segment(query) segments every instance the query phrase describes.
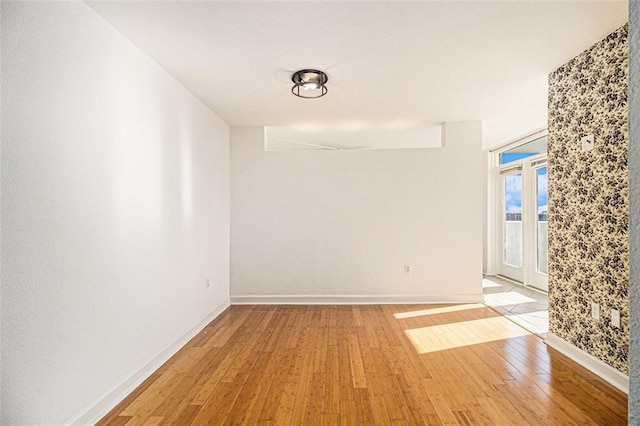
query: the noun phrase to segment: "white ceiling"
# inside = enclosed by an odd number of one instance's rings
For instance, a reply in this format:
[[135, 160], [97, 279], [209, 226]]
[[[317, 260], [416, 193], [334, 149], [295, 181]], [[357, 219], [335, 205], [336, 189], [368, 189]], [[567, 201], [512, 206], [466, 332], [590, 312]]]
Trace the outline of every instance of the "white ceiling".
[[[90, 1], [89, 5], [169, 72], [231, 126], [271, 126], [335, 134], [342, 129], [349, 132], [348, 146], [361, 146], [376, 129], [387, 129], [389, 135], [388, 146], [407, 146], [403, 134], [435, 134], [433, 128], [444, 121], [483, 120], [485, 148], [500, 145], [546, 127], [547, 75], [628, 20], [628, 4], [624, 2], [549, 2], [545, 1], [477, 2], [311, 2], [295, 1], [273, 2], [190, 2]], [[329, 75], [327, 96], [314, 100], [296, 98], [291, 93], [291, 74], [301, 68], [319, 68]], [[388, 129], [401, 129], [395, 134]]]

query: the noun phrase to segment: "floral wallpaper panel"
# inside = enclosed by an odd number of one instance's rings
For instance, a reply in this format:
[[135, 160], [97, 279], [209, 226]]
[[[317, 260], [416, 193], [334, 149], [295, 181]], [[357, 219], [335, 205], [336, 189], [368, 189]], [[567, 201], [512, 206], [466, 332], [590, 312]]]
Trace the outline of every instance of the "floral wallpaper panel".
[[[548, 147], [549, 179], [549, 277], [550, 331], [622, 372], [628, 375], [629, 329], [628, 139], [628, 25], [625, 25], [551, 74], [549, 78], [549, 143]], [[581, 152], [581, 137], [595, 134], [595, 148], [589, 152]], [[621, 328], [612, 328], [610, 320], [612, 307], [621, 311]], [[591, 318], [591, 302], [601, 303], [601, 319]]]

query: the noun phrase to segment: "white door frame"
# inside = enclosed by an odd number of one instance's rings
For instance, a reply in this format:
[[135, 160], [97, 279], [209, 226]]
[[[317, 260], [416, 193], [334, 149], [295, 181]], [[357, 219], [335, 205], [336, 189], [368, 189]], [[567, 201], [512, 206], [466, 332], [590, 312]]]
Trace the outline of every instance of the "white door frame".
[[496, 182], [496, 203], [498, 207], [495, 215], [497, 236], [496, 243], [497, 254], [496, 258], [498, 262], [497, 267], [498, 273], [519, 282], [525, 282], [525, 272], [524, 268], [525, 262], [524, 249], [526, 241], [525, 236], [525, 225], [524, 218], [526, 213], [524, 209], [524, 202], [522, 210], [522, 226], [521, 235], [522, 241], [521, 246], [523, 250], [521, 254], [520, 267], [508, 264], [505, 260], [505, 249], [504, 245], [506, 228], [506, 222], [504, 214], [506, 201], [505, 196], [505, 178], [511, 176], [522, 175], [521, 185], [523, 202], [525, 195], [525, 171], [521, 162], [515, 162], [507, 164], [496, 169], [498, 179]]
[[529, 201], [527, 204], [526, 226], [524, 222], [522, 227], [527, 226], [525, 233], [529, 250], [524, 250], [525, 254], [525, 285], [531, 286], [544, 291], [548, 291], [548, 275], [538, 271], [537, 246], [538, 248], [538, 232], [537, 227], [538, 223], [537, 200], [538, 196], [537, 185], [537, 171], [547, 166], [547, 153], [527, 158], [527, 186], [529, 197]]
[[[501, 149], [491, 152], [489, 163], [490, 170], [488, 186], [489, 206], [487, 226], [488, 246], [487, 267], [486, 272], [490, 275], [511, 272], [510, 276], [528, 286], [547, 291], [547, 274], [537, 272], [537, 170], [546, 166], [547, 153], [543, 153], [514, 162], [499, 166], [499, 158], [500, 154], [518, 145], [527, 143], [545, 135], [547, 132], [540, 132], [515, 144], [511, 144]], [[522, 211], [523, 265], [521, 272], [513, 271], [520, 268], [511, 268], [503, 263], [503, 232], [504, 192], [503, 181], [500, 171], [511, 169], [521, 165], [523, 207]]]

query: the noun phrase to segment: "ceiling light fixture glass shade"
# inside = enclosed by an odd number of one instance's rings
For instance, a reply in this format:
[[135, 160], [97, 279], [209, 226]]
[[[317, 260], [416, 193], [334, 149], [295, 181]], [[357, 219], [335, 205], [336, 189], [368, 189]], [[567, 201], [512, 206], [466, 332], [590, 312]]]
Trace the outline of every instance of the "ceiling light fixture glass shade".
[[324, 96], [327, 92], [327, 88], [325, 85], [328, 80], [328, 76], [324, 72], [313, 69], [305, 69], [295, 72], [292, 76], [292, 80], [294, 84], [292, 88], [292, 93], [296, 96], [303, 98], [318, 98]]

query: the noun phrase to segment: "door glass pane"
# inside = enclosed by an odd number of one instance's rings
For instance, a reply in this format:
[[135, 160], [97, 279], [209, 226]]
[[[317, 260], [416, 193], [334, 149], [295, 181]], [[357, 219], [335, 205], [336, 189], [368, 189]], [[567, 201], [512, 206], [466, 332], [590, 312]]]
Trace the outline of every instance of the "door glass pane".
[[504, 223], [504, 257], [503, 261], [508, 265], [518, 267], [522, 267], [522, 174], [512, 174], [504, 177], [505, 222]]
[[548, 139], [546, 135], [527, 143], [511, 149], [500, 154], [500, 164], [504, 165], [513, 162], [548, 151], [547, 150], [547, 145]]
[[547, 167], [537, 169], [536, 174], [537, 211], [537, 227], [536, 229], [537, 235], [536, 239], [537, 243], [537, 271], [546, 274], [548, 273], [548, 242], [547, 236], [548, 228], [548, 214], [547, 171]]

